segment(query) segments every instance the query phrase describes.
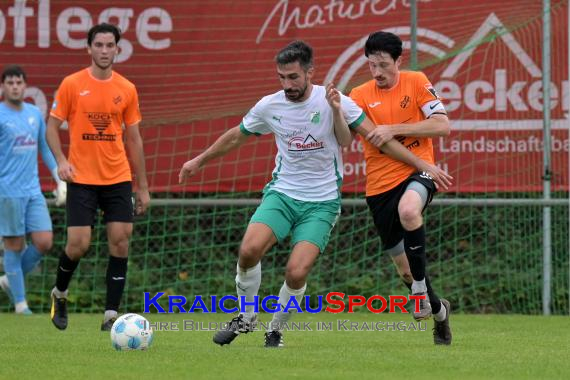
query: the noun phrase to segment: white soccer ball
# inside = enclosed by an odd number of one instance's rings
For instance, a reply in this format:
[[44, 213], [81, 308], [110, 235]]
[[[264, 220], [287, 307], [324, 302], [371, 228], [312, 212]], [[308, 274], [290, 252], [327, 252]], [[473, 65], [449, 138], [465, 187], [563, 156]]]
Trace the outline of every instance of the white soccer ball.
[[153, 340], [153, 331], [148, 320], [140, 315], [131, 313], [120, 316], [114, 323], [111, 330], [111, 339], [113, 347], [118, 351], [145, 350], [149, 348]]

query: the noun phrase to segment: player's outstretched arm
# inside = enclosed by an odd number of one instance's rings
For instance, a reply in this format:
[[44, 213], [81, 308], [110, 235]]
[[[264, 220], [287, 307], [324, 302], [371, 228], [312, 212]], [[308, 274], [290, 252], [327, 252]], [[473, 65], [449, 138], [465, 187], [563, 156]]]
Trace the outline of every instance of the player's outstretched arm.
[[184, 163], [179, 173], [179, 182], [180, 184], [184, 183], [187, 178], [194, 175], [208, 162], [216, 158], [220, 157], [237, 148], [243, 144], [247, 140], [248, 136], [241, 132], [240, 127], [236, 126], [227, 131], [222, 135], [205, 151], [196, 157]]
[[72, 166], [71, 166], [62, 150], [59, 134], [59, 128], [63, 121], [52, 116], [50, 116], [47, 123], [46, 136], [49, 147], [56, 160], [58, 169], [58, 175], [60, 179], [67, 182], [73, 182], [74, 170]]
[[347, 122], [342, 111], [341, 102], [341, 97], [339, 92], [334, 86], [334, 84], [330, 83], [326, 85], [326, 98], [333, 112], [334, 132], [339, 145], [346, 147], [350, 145], [352, 141], [353, 137]]
[[[378, 148], [393, 159], [403, 162], [415, 168], [419, 171], [423, 171], [429, 174], [433, 179], [437, 186], [447, 190], [451, 184], [453, 177], [435, 165], [433, 165], [423, 160], [412, 153], [396, 140], [392, 139], [379, 146], [373, 143]], [[355, 130], [369, 141], [372, 143], [368, 138], [373, 130], [377, 129], [369, 119], [367, 117]]]
[[137, 215], [144, 214], [150, 202], [150, 197], [146, 172], [143, 144], [140, 132], [139, 124], [137, 123], [126, 128], [126, 140], [128, 153], [132, 163], [136, 178], [135, 211]]
[[443, 136], [448, 136], [450, 133], [450, 125], [449, 120], [445, 114], [434, 114], [429, 118], [415, 123], [390, 125], [389, 127], [381, 126], [376, 127], [369, 135], [366, 139], [374, 145], [379, 147], [396, 136], [434, 137]]
[[441, 187], [446, 190], [451, 186], [453, 177], [440, 168], [423, 160], [412, 153], [396, 140], [392, 139], [383, 145], [380, 149], [389, 156], [394, 159], [405, 163], [415, 168], [419, 171], [424, 172], [431, 176], [438, 188]]

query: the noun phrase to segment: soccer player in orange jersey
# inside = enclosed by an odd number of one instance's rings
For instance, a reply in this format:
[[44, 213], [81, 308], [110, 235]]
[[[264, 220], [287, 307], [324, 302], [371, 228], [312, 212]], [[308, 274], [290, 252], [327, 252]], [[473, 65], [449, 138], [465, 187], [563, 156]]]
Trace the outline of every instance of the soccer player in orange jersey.
[[433, 290], [426, 272], [425, 233], [422, 214], [437, 190], [434, 180], [428, 173], [420, 172], [403, 162], [394, 160], [377, 149], [384, 142], [396, 138], [414, 154], [430, 164], [435, 163], [431, 137], [446, 136], [450, 133], [449, 121], [444, 107], [438, 95], [425, 75], [420, 72], [400, 71], [402, 47], [402, 40], [392, 33], [380, 31], [370, 34], [364, 49], [373, 79], [353, 89], [350, 96], [378, 127], [363, 140], [366, 163], [366, 198], [384, 249], [392, 258], [401, 276], [414, 295], [427, 295], [427, 300], [421, 303], [420, 313], [414, 313], [414, 318], [421, 320], [435, 316], [434, 339], [435, 344], [450, 344], [452, 338], [449, 323], [450, 305], [447, 300], [439, 299]]
[[[134, 212], [140, 214], [144, 213], [150, 201], [145, 166], [142, 140], [139, 129], [141, 119], [136, 88], [132, 83], [111, 68], [118, 49], [117, 44], [121, 38], [119, 29], [114, 25], [103, 23], [90, 28], [87, 37], [87, 50], [91, 57], [91, 66], [65, 77], [59, 88], [48, 120], [47, 141], [58, 163], [58, 175], [68, 183], [67, 204], [67, 242], [64, 253], [60, 256], [55, 286], [52, 291], [51, 320], [58, 329], [65, 330], [68, 324], [67, 307], [68, 285], [79, 261], [88, 250], [98, 207], [102, 212], [106, 225], [110, 257], [106, 274], [107, 292], [105, 312], [101, 330], [110, 330], [115, 319], [126, 281], [129, 240], [132, 234]], [[70, 138], [68, 157], [62, 151], [58, 130], [63, 121], [68, 121]], [[134, 207], [132, 199], [131, 170], [126, 152], [130, 157], [136, 177], [136, 194]], [[123, 134], [125, 135], [126, 151], [123, 142]]]
[[[205, 164], [241, 146], [252, 136], [274, 134], [278, 152], [271, 180], [264, 189], [262, 202], [251, 219], [240, 245], [236, 270], [236, 288], [242, 312], [214, 335], [213, 340], [218, 345], [230, 344], [239, 334], [253, 332], [257, 317], [253, 302], [258, 295], [262, 277], [261, 259], [273, 246], [290, 235], [292, 250], [287, 262], [284, 282], [279, 292], [280, 310], [273, 314], [270, 331], [265, 334], [265, 347], [284, 347], [283, 330], [292, 314], [285, 309], [291, 299], [302, 302], [311, 269], [318, 256], [324, 252], [332, 230], [340, 213], [340, 200], [343, 171], [341, 147], [349, 145], [352, 140], [351, 131], [365, 136], [376, 128], [366, 117], [362, 109], [346, 96], [339, 93], [331, 83], [324, 86], [311, 83], [315, 72], [312, 47], [301, 41], [294, 41], [279, 51], [275, 59], [277, 72], [282, 89], [261, 99], [247, 114], [239, 125], [225, 132], [205, 151], [184, 164], [179, 175], [180, 183], [199, 172]], [[387, 154], [431, 173], [433, 177], [445, 181], [445, 172], [433, 165], [416, 157], [393, 139], [378, 147]]]

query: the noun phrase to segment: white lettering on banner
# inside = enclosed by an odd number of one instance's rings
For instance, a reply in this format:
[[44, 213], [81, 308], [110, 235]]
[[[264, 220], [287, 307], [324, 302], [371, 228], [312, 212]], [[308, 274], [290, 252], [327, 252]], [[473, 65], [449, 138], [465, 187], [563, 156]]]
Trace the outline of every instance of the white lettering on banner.
[[366, 173], [366, 164], [364, 160], [363, 161], [357, 162], [345, 162], [343, 165], [343, 170], [344, 176], [364, 176]]
[[39, 0], [38, 7], [38, 46], [41, 48], [48, 48], [50, 45], [50, 25], [49, 20], [50, 6], [49, 0]]
[[[491, 13], [474, 33], [465, 46], [463, 51], [452, 59], [443, 72], [439, 81], [434, 81], [434, 86], [446, 102], [445, 107], [448, 112], [462, 111], [466, 114], [481, 113], [488, 113], [485, 129], [524, 129], [534, 122], [528, 112], [537, 112], [542, 112], [544, 100], [541, 70], [494, 13]], [[520, 69], [511, 69], [511, 73], [505, 68], [500, 67], [498, 62], [493, 62], [489, 72], [489, 78], [480, 78], [467, 82], [456, 82], [455, 79], [463, 66], [474, 52], [481, 41], [491, 32], [495, 32], [514, 57], [504, 64], [511, 66], [513, 59], [520, 63]], [[362, 36], [351, 44], [339, 56], [326, 75], [324, 83], [335, 82], [340, 90], [344, 89], [358, 70], [365, 65], [367, 61], [362, 52], [367, 36]], [[569, 113], [569, 80], [562, 80], [558, 83], [550, 82], [550, 109]], [[455, 41], [449, 37], [430, 29], [418, 28], [418, 37], [445, 46], [450, 49], [454, 47]], [[442, 60], [446, 53], [425, 42], [420, 42], [417, 49]], [[412, 34], [408, 25], [384, 28], [403, 37]], [[480, 120], [471, 120], [463, 119], [461, 127], [467, 130], [482, 126]], [[506, 115], [511, 118], [508, 125], [499, 121]], [[403, 48], [410, 49], [410, 42], [403, 38]], [[527, 112], [525, 115], [517, 118], [518, 112]], [[536, 122], [541, 121], [540, 116], [536, 115]], [[521, 72], [529, 74], [521, 78]], [[488, 120], [495, 117], [500, 120]]]
[[3, 13], [1, 9], [0, 10], [0, 43], [4, 38], [6, 30], [6, 20]]
[[[160, 33], [171, 32], [173, 28], [172, 20], [169, 14], [161, 8], [154, 8], [149, 8], [142, 12], [137, 21], [136, 27], [137, 35], [140, 44], [146, 48], [152, 50], [161, 50], [170, 47], [172, 41], [168, 38], [166, 38], [159, 40], [150, 39], [149, 32]], [[160, 22], [155, 24], [150, 22], [154, 18], [158, 18]]]
[[[32, 8], [26, 6], [26, 0], [15, 0], [14, 5], [8, 9], [8, 15], [13, 17], [14, 33], [14, 47], [21, 47], [25, 46], [26, 34], [26, 17], [33, 16], [34, 12]], [[23, 25], [23, 28], [18, 28], [19, 25]]]
[[[538, 153], [544, 151], [544, 143], [541, 136], [531, 135], [522, 137], [516, 136], [506, 136], [498, 138], [489, 138], [482, 136], [470, 139], [463, 136], [459, 139], [453, 138], [452, 139], [439, 137], [439, 150], [443, 153]], [[568, 139], [560, 139], [555, 136], [551, 136], [551, 148], [552, 152], [568, 152], [570, 143]]]
[[[443, 80], [435, 83], [434, 86], [443, 99], [447, 100], [446, 111], [451, 112], [457, 110], [462, 104], [471, 111], [478, 112], [486, 112], [490, 111], [505, 112], [511, 109], [520, 112], [532, 110], [542, 112], [543, 100], [542, 82], [540, 79], [532, 82], [524, 81], [515, 81], [508, 84], [507, 77], [508, 72], [504, 69], [495, 69], [494, 83], [483, 80], [476, 80], [465, 84], [463, 94], [459, 84], [450, 80]], [[550, 86], [551, 100], [550, 107], [552, 111], [559, 106], [559, 91], [557, 85], [551, 81]], [[562, 84], [562, 93], [563, 97], [562, 110], [567, 111], [568, 81], [564, 80]]]
[[[163, 38], [156, 38], [157, 33], [165, 34], [172, 32], [173, 28], [172, 18], [166, 10], [156, 7], [143, 9], [136, 20], [136, 38], [141, 46], [150, 50], [162, 50], [171, 47], [171, 39], [167, 37]], [[57, 15], [55, 28], [59, 43], [66, 48], [73, 49], [82, 49], [86, 48], [85, 34], [94, 23], [94, 17], [87, 9], [80, 7], [69, 7], [64, 9]], [[123, 36], [119, 44], [119, 53], [116, 57], [116, 62], [124, 62], [132, 56], [134, 48], [131, 41], [125, 38], [124, 34], [129, 30], [131, 19], [135, 17], [134, 8], [123, 8], [111, 7], [102, 10], [98, 18], [98, 22], [113, 22], [121, 28]], [[35, 8], [31, 6], [26, 6], [26, 0], [14, 0], [14, 4], [7, 9], [7, 16], [13, 20], [14, 47], [21, 48], [26, 47], [29, 38], [32, 42], [35, 38], [26, 34], [29, 19], [35, 17]], [[51, 19], [50, 0], [37, 0], [37, 42], [39, 48], [50, 48]], [[0, 8], [0, 43], [3, 42], [9, 24], [3, 11]], [[154, 38], [150, 36], [151, 32]]]
[[[399, 0], [361, 0], [355, 4], [347, 4], [342, 0], [329, 0], [329, 4], [322, 6], [318, 4], [305, 5], [307, 10], [303, 16], [300, 6], [293, 7], [288, 13], [289, 0], [279, 0], [273, 8], [264, 22], [260, 30], [256, 39], [256, 44], [260, 43], [269, 25], [277, 13], [281, 11], [278, 30], [278, 35], [281, 36], [287, 32], [292, 23], [298, 29], [309, 29], [316, 26], [334, 22], [336, 18], [343, 19], [357, 20], [369, 13], [376, 16], [384, 15], [397, 8]], [[409, 0], [400, 0], [403, 7], [410, 8]], [[432, 0], [419, 0], [422, 2], [429, 2]]]
[[361, 153], [364, 152], [364, 146], [360, 140], [361, 139], [353, 139], [350, 145], [350, 146], [342, 148], [345, 153], [348, 152], [354, 153], [355, 152]]
[[[61, 12], [57, 19], [57, 25], [56, 29], [59, 42], [64, 46], [71, 49], [81, 49], [86, 47], [86, 41], [85, 36], [88, 30], [93, 26], [91, 17], [88, 11], [83, 8], [75, 7], [68, 8]], [[77, 39], [70, 37], [70, 31], [75, 33], [82, 32], [81, 37]], [[79, 19], [78, 23], [71, 20], [76, 20]]]

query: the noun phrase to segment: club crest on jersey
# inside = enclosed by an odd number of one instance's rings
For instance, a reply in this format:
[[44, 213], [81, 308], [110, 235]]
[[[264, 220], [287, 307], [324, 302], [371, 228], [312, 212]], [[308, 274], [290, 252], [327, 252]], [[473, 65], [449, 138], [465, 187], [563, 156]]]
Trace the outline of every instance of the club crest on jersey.
[[288, 142], [288, 152], [299, 152], [319, 150], [324, 149], [324, 143], [321, 141], [317, 141], [310, 133], [305, 138], [298, 136], [291, 138]]
[[318, 124], [320, 121], [320, 111], [310, 112], [310, 122], [314, 124]]
[[427, 82], [429, 83], [424, 84], [425, 89], [436, 99], [440, 99], [440, 97], [439, 95], [431, 83]]

